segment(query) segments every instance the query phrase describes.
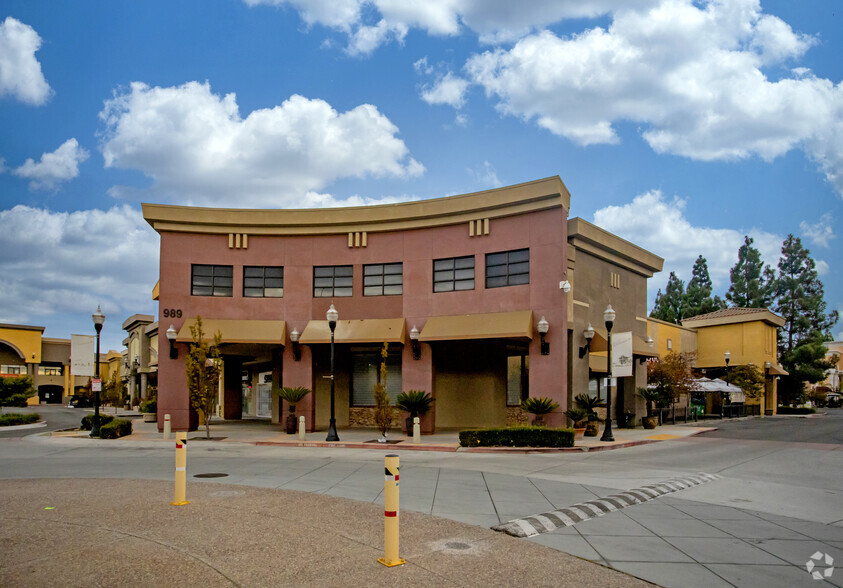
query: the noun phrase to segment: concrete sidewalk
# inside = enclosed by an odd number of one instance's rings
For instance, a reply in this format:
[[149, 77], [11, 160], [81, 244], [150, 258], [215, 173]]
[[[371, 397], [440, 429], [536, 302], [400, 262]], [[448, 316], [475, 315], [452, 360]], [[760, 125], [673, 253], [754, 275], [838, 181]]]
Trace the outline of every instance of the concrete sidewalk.
[[649, 586], [644, 581], [552, 549], [473, 526], [413, 512], [401, 512], [401, 555], [408, 563], [388, 569], [376, 561], [383, 555], [383, 507], [309, 493], [214, 484], [191, 485], [188, 506], [171, 506], [173, 483], [132, 480], [42, 480], [0, 481], [2, 545], [0, 552], [0, 585], [5, 586], [198, 586], [266, 586], [286, 584], [300, 586], [483, 586], [498, 585], [608, 587]]
[[[489, 448], [485, 447], [467, 448], [460, 447], [458, 430], [438, 432], [430, 435], [422, 435], [420, 444], [413, 443], [412, 436], [407, 436], [397, 429], [391, 430], [388, 437], [389, 443], [378, 443], [379, 431], [372, 429], [343, 429], [338, 432], [339, 442], [325, 442], [326, 431], [308, 432], [305, 441], [300, 441], [297, 435], [287, 435], [282, 425], [259, 419], [246, 419], [238, 421], [213, 420], [211, 424], [211, 439], [215, 441], [298, 447], [337, 447], [361, 449], [415, 450], [452, 452], [456, 451], [485, 453], [490, 452], [518, 453], [599, 451], [617, 449], [682, 438], [713, 430], [714, 427], [686, 425], [663, 425], [654, 430], [634, 429], [614, 429], [615, 442], [601, 442], [600, 436], [577, 439], [573, 448], [556, 449], [548, 448]], [[148, 441], [163, 440], [163, 435], [159, 433], [157, 423], [144, 423], [136, 413], [120, 411], [117, 417], [133, 419], [133, 434], [122, 439], [129, 441]], [[205, 440], [205, 428], [201, 427], [188, 435], [189, 440]], [[85, 432], [61, 432], [53, 436], [87, 436]]]

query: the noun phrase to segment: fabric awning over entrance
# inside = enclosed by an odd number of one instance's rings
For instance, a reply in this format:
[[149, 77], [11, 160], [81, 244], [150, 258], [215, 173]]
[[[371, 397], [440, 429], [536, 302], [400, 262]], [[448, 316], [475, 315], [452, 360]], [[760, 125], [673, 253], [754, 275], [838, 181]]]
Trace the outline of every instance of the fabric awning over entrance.
[[637, 355], [647, 357], [659, 357], [659, 353], [643, 339], [638, 336], [633, 336], [633, 355]]
[[533, 333], [533, 314], [531, 310], [510, 312], [430, 317], [421, 332], [419, 337], [420, 341], [466, 340], [475, 339], [532, 339]]
[[[247, 320], [225, 319], [202, 319], [202, 324], [203, 332], [205, 340], [212, 341], [216, 331], [221, 331], [223, 343], [250, 343], [283, 345], [285, 341], [285, 320]], [[193, 341], [190, 329], [196, 323], [195, 319], [187, 319], [179, 331], [176, 340], [177, 342], [188, 343]]]
[[772, 364], [768, 371], [769, 375], [780, 375], [778, 376], [785, 375], [789, 375], [789, 373], [785, 370], [778, 366], [779, 365]]
[[605, 373], [608, 372], [608, 359], [606, 355], [598, 355], [590, 353], [588, 357], [589, 359], [589, 369], [594, 372], [601, 372]]
[[[335, 343], [405, 343], [405, 320], [401, 318], [389, 319], [338, 320], [335, 330]], [[300, 344], [330, 344], [331, 336], [330, 329], [327, 320], [310, 320], [300, 336]]]
[[598, 352], [607, 352], [608, 349], [607, 332], [603, 329], [593, 327], [595, 332], [590, 344], [589, 349], [591, 353]]

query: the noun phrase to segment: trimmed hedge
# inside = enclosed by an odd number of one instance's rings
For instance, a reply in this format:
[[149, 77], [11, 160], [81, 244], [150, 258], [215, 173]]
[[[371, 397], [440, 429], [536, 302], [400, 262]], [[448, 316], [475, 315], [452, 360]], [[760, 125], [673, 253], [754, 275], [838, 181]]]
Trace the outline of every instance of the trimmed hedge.
[[799, 415], [812, 414], [816, 413], [816, 409], [809, 407], [788, 407], [782, 406], [778, 408], [777, 413], [787, 415]]
[[[84, 431], [88, 431], [92, 429], [93, 423], [94, 414], [92, 413], [82, 418], [80, 429]], [[114, 416], [100, 413], [99, 417], [100, 427], [114, 420]]]
[[157, 413], [157, 401], [153, 399], [151, 400], [146, 400], [141, 403], [139, 409], [140, 413]]
[[132, 421], [125, 419], [114, 419], [104, 425], [101, 425], [100, 430], [100, 438], [107, 439], [112, 439], [130, 435], [132, 432]]
[[468, 447], [574, 447], [574, 430], [569, 428], [551, 429], [540, 427], [511, 427], [460, 431], [459, 436], [461, 446]]
[[30, 424], [40, 421], [40, 415], [33, 413], [8, 413], [0, 415], [0, 427], [5, 426], [10, 426]]

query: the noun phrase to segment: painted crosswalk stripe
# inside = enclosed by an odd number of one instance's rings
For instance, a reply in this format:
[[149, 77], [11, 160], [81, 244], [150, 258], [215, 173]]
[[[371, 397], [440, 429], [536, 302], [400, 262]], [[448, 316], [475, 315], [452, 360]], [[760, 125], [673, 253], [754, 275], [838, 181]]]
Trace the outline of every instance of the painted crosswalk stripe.
[[512, 520], [491, 528], [517, 537], [530, 537], [557, 529], [570, 526], [637, 504], [643, 503], [658, 497], [709, 482], [721, 478], [716, 475], [704, 473], [669, 480], [629, 490], [613, 495], [583, 502], [561, 509]]

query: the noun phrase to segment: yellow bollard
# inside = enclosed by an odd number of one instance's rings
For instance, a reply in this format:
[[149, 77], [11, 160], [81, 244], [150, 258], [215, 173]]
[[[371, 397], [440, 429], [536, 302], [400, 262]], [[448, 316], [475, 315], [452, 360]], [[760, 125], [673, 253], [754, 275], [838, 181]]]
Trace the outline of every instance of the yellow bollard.
[[420, 444], [420, 421], [419, 417], [414, 417], [413, 422], [414, 422], [413, 427], [413, 443]]
[[399, 456], [394, 454], [387, 454], [385, 458], [384, 510], [384, 557], [377, 560], [388, 567], [403, 565], [406, 560], [399, 558]]
[[175, 472], [175, 492], [174, 501], [170, 504], [180, 506], [190, 504], [186, 499], [186, 454], [187, 432], [180, 431], [175, 433], [176, 439]]
[[171, 428], [171, 418], [169, 414], [165, 414], [164, 418], [163, 431], [163, 440], [170, 440]]
[[306, 441], [306, 430], [305, 419], [304, 415], [299, 417], [298, 436], [299, 441]]

